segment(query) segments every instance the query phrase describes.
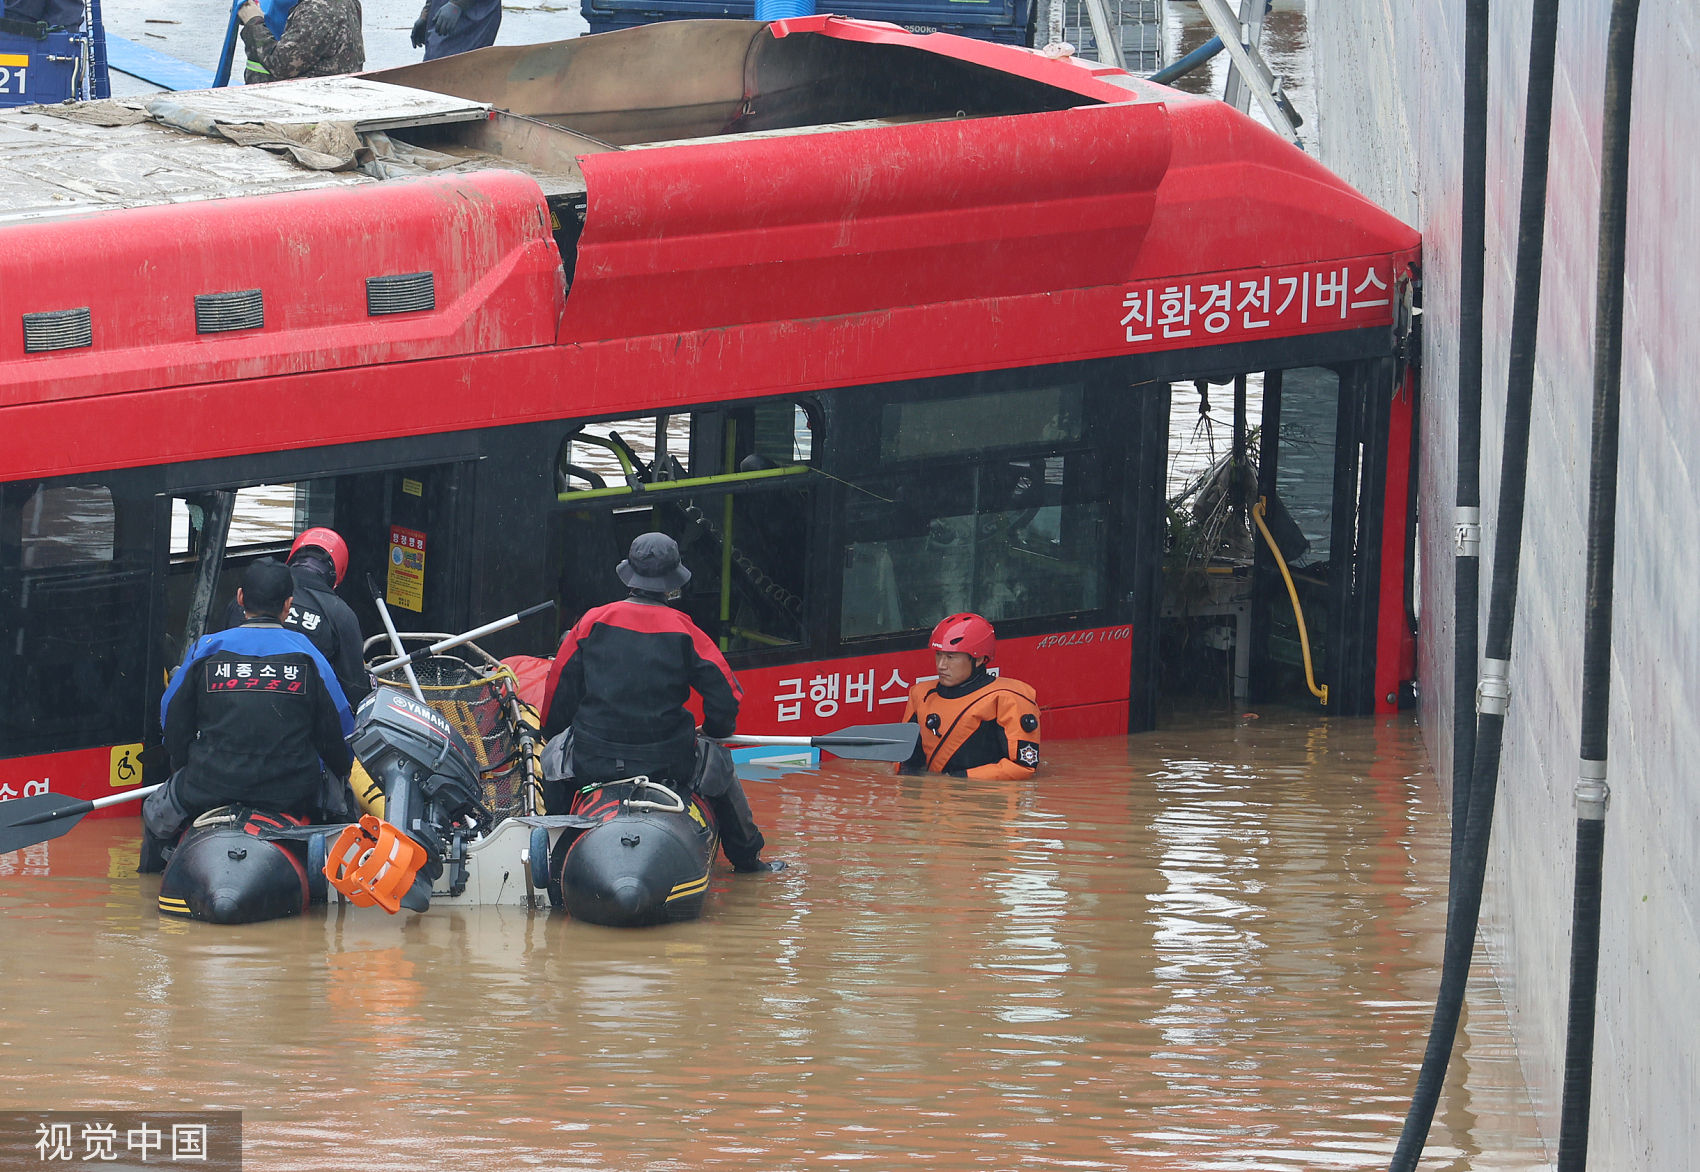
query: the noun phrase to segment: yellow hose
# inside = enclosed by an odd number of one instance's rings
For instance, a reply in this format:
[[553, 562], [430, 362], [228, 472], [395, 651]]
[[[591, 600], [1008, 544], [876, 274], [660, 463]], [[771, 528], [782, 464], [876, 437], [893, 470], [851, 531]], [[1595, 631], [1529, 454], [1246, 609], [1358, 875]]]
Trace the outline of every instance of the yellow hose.
[[1260, 496], [1251, 513], [1253, 519], [1269, 547], [1288, 589], [1297, 623], [1303, 657], [1307, 687], [1324, 707], [1328, 701], [1328, 689], [1326, 685], [1318, 686], [1315, 681], [1306, 625], [1294, 583], [1285, 560], [1263, 518], [1266, 506], [1266, 499]]

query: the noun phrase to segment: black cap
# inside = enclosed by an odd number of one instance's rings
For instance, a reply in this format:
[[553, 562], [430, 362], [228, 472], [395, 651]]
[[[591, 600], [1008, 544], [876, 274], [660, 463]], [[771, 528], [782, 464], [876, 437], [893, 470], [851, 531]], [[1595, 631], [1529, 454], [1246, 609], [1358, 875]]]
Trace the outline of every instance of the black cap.
[[621, 581], [630, 588], [660, 593], [668, 593], [682, 588], [691, 578], [691, 571], [682, 565], [678, 547], [674, 539], [663, 533], [651, 532], [640, 535], [632, 542], [627, 559], [618, 565], [616, 572]]
[[293, 577], [286, 566], [268, 557], [251, 564], [245, 572], [241, 584], [244, 611], [257, 614], [277, 615], [294, 592]]

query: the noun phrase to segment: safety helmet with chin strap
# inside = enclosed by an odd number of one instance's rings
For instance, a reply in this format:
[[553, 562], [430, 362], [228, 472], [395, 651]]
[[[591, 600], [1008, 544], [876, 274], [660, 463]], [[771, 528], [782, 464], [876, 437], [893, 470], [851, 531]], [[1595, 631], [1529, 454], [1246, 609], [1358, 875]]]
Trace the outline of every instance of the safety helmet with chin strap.
[[334, 586], [340, 586], [349, 565], [349, 552], [346, 543], [340, 535], [333, 530], [323, 527], [314, 527], [306, 530], [296, 538], [290, 550], [289, 560], [293, 561], [297, 554], [304, 549], [315, 548], [323, 550], [331, 559], [334, 569]]
[[966, 654], [976, 659], [990, 660], [994, 656], [996, 644], [994, 628], [986, 619], [977, 614], [964, 612], [948, 616], [935, 626], [929, 644], [932, 650]]

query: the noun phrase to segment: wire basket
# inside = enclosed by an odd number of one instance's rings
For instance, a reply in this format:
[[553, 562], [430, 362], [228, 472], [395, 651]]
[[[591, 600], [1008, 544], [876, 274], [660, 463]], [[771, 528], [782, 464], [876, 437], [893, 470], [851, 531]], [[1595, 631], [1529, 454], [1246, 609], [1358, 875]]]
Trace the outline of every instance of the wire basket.
[[[518, 722], [521, 711], [514, 674], [507, 668], [482, 669], [455, 656], [438, 655], [413, 663], [413, 671], [425, 701], [462, 736], [473, 753], [482, 783], [482, 802], [499, 824], [503, 818], [526, 813], [525, 798], [528, 775], [525, 759], [525, 743]], [[384, 686], [406, 686], [386, 678], [379, 681]]]

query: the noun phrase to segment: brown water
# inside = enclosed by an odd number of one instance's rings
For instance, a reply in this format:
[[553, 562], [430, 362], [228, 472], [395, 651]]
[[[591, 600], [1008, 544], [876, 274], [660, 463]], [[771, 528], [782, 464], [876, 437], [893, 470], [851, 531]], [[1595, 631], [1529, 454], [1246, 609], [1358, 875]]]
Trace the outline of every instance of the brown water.
[[[1273, 714], [1205, 721], [1146, 736], [1047, 745], [1045, 773], [1029, 783], [897, 778], [877, 766], [839, 762], [749, 790], [785, 873], [751, 878], [718, 871], [704, 920], [663, 929], [610, 931], [538, 911], [478, 909], [389, 918], [376, 909], [317, 909], [297, 920], [231, 928], [160, 919], [153, 907], [158, 877], [136, 877], [133, 821], [89, 821], [50, 845], [1, 858], [0, 1106], [18, 1109], [242, 1109], [248, 1168], [867, 1169], [1370, 1169], [1386, 1167], [1421, 1055], [1441, 954], [1447, 826], [1413, 726], [1405, 720], [1322, 720]], [[1544, 1165], [1494, 990], [1477, 984], [1424, 1169], [1532, 1168]]]

